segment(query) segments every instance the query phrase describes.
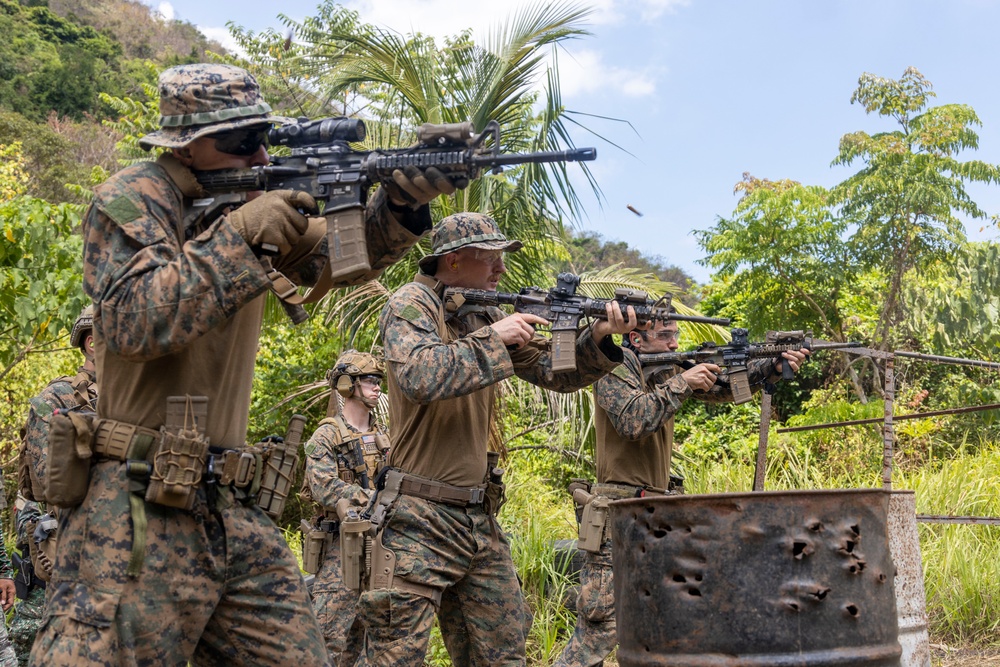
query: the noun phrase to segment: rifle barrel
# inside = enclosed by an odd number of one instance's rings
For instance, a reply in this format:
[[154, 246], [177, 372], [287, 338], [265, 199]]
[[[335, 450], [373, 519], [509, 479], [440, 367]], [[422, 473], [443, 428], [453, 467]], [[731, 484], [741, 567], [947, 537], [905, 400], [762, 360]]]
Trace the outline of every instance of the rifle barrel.
[[548, 151], [520, 154], [477, 155], [472, 157], [470, 161], [474, 167], [492, 167], [514, 165], [528, 163], [543, 163], [573, 161], [591, 161], [596, 159], [597, 153], [596, 148], [589, 147], [587, 148], [578, 148], [559, 151]]

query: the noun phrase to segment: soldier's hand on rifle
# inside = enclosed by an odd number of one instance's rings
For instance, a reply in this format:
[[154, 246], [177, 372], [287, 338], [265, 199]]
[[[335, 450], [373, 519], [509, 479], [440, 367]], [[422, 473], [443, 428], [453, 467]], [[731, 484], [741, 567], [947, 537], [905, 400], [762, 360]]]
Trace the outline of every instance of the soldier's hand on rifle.
[[709, 363], [703, 363], [695, 366], [681, 373], [682, 376], [693, 391], [709, 391], [715, 383], [718, 375], [722, 370], [718, 365]]
[[781, 358], [775, 360], [774, 366], [776, 374], [780, 375], [783, 370], [783, 364], [787, 362], [795, 373], [805, 362], [807, 356], [811, 354], [811, 350], [807, 348], [803, 348], [799, 350], [786, 351], [782, 353]]
[[228, 215], [227, 220], [251, 247], [256, 248], [266, 245], [275, 246], [281, 254], [288, 253], [308, 227], [308, 219], [299, 209], [309, 212], [317, 212], [316, 203], [312, 196], [303, 191], [285, 190], [273, 190], [265, 193], [251, 200]]
[[433, 199], [442, 194], [450, 195], [459, 189], [463, 189], [468, 186], [469, 180], [463, 176], [449, 177], [433, 166], [422, 169], [411, 165], [402, 170], [397, 169], [392, 172], [392, 181], [382, 182], [390, 201], [397, 206], [407, 205], [414, 209], [429, 203]]
[[533, 338], [535, 334], [534, 325], [548, 326], [549, 321], [539, 316], [528, 313], [514, 313], [492, 324], [492, 329], [496, 332], [507, 347], [520, 348]]
[[607, 301], [606, 306], [607, 319], [600, 319], [595, 322], [592, 328], [592, 338], [599, 343], [607, 336], [613, 334], [626, 334], [637, 327], [637, 318], [633, 306], [628, 306], [625, 314], [621, 312], [620, 305], [615, 301]]

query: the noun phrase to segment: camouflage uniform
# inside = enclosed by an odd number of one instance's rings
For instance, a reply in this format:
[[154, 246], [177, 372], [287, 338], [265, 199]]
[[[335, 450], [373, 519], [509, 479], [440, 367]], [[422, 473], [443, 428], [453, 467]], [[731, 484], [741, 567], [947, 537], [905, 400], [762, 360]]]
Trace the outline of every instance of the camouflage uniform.
[[[673, 439], [673, 417], [685, 399], [692, 397], [709, 402], [729, 402], [733, 398], [726, 383], [718, 383], [708, 392], [692, 392], [678, 367], [666, 368], [648, 382], [644, 380], [640, 363], [634, 352], [624, 348], [624, 363], [594, 384], [597, 469], [598, 484], [622, 486], [620, 498], [648, 492], [662, 492], [670, 487], [670, 462]], [[553, 667], [592, 667], [600, 664], [612, 651], [617, 643], [611, 546], [611, 539], [604, 539], [599, 552], [586, 552], [580, 574], [580, 590], [576, 605], [577, 621], [574, 633]], [[771, 360], [754, 360], [747, 369], [752, 388], [760, 388], [774, 368]]]
[[[313, 607], [322, 630], [328, 651], [335, 665], [353, 666], [363, 647], [363, 627], [357, 617], [358, 592], [347, 588], [343, 583], [336, 504], [339, 500], [346, 499], [351, 506], [360, 510], [367, 504], [369, 495], [358, 479], [348, 482], [341, 478], [353, 476], [338, 460], [338, 447], [355, 436], [361, 438], [363, 433], [339, 415], [322, 422], [305, 446], [306, 459], [305, 476], [311, 498], [322, 507], [322, 516], [334, 523], [332, 539], [327, 545], [322, 564], [313, 584]], [[375, 446], [375, 438], [372, 432], [386, 434], [384, 426], [373, 422], [367, 436]], [[368, 466], [369, 490], [376, 473], [372, 466]], [[385, 452], [378, 457], [384, 459]]]
[[[16, 667], [19, 663], [13, 646], [11, 640], [8, 636], [8, 630], [3, 619], [0, 619], [0, 667]], [[2, 539], [0, 542], [0, 579], [13, 579], [13, 569]]]
[[[20, 494], [25, 500], [16, 512], [17, 545], [21, 558], [30, 561], [29, 534], [29, 523], [44, 515], [45, 507], [33, 501], [42, 499], [46, 470], [50, 421], [55, 410], [81, 407], [91, 411], [95, 410], [98, 394], [95, 372], [86, 366], [81, 366], [74, 377], [64, 376], [51, 381], [39, 394], [31, 399], [28, 418], [24, 427], [19, 455], [19, 480]], [[36, 634], [41, 624], [46, 595], [46, 584], [33, 572], [28, 588], [28, 597], [17, 602], [10, 628], [10, 637], [15, 646], [19, 665], [23, 667], [27, 664]], [[78, 348], [92, 329], [92, 307], [88, 305], [77, 319], [71, 332], [70, 344]], [[54, 534], [47, 539], [56, 539]]]
[[[297, 563], [274, 523], [252, 501], [229, 485], [200, 483], [191, 511], [143, 501], [147, 479], [130, 477], [136, 467], [111, 458], [94, 457], [88, 491], [81, 505], [60, 513], [58, 550], [49, 603], [32, 655], [32, 665], [287, 665], [328, 665], [326, 653]], [[103, 385], [98, 418], [157, 432], [163, 423], [167, 396], [208, 396], [206, 434], [216, 453], [244, 447], [254, 364], [269, 278], [248, 244], [225, 217], [210, 221], [184, 219], [192, 200], [205, 195], [189, 170], [169, 155], [122, 170], [97, 189], [84, 221], [84, 288], [95, 304], [96, 369]], [[161, 130], [143, 138], [147, 145], [182, 146], [195, 136], [230, 127], [268, 122], [268, 110], [251, 75], [235, 67], [202, 64], [176, 67], [161, 74]], [[402, 224], [386, 209], [381, 188], [369, 200], [366, 231], [373, 276], [401, 256], [429, 226], [428, 207], [404, 210]], [[298, 284], [314, 284], [327, 260], [325, 220], [315, 218], [292, 250], [278, 258], [274, 266]], [[139, 435], [129, 442], [132, 453]]]
[[[519, 349], [508, 350], [491, 324], [506, 315], [497, 308], [476, 308], [445, 317], [439, 284], [431, 277], [437, 258], [458, 247], [510, 250], [521, 246], [505, 239], [490, 218], [477, 214], [458, 214], [442, 221], [435, 232], [434, 253], [421, 261], [422, 274], [392, 295], [379, 318], [386, 358], [392, 440], [388, 464], [391, 469], [463, 492], [485, 485], [490, 424], [494, 417], [495, 383], [514, 375], [548, 389], [567, 392], [590, 384], [621, 360], [619, 349], [607, 340], [597, 343], [585, 329], [577, 340], [577, 371], [553, 375], [549, 339], [538, 336]], [[401, 489], [382, 522], [381, 544], [396, 556], [391, 588], [374, 586], [362, 594], [358, 609], [366, 627], [366, 663], [374, 665], [421, 665], [435, 613], [440, 608], [443, 638], [456, 665], [525, 665], [525, 628], [525, 606], [505, 535], [482, 502], [460, 503], [432, 500]]]
[[[8, 631], [15, 650], [19, 667], [26, 667], [36, 634], [41, 624], [45, 602], [46, 590], [44, 582], [38, 581], [30, 589], [27, 598], [18, 600], [14, 608], [14, 614]], [[43, 512], [38, 503], [27, 501], [22, 508], [18, 509], [16, 515], [17, 543], [23, 559], [30, 559], [28, 543], [28, 523], [41, 517]]]

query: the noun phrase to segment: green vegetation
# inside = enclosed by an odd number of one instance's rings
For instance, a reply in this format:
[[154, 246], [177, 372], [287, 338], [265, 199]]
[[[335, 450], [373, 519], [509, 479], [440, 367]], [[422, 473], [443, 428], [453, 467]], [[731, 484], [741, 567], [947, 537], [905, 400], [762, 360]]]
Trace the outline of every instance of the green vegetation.
[[[13, 457], [27, 400], [50, 378], [74, 371], [80, 360], [67, 346], [68, 330], [82, 305], [79, 222], [89, 189], [124, 163], [147, 157], [135, 140], [157, 123], [155, 75], [164, 66], [218, 57], [251, 68], [279, 113], [298, 115], [362, 114], [369, 126], [369, 147], [408, 145], [418, 123], [501, 120], [503, 151], [557, 150], [571, 145], [566, 124], [587, 120], [562, 104], [557, 67], [547, 71], [544, 57], [564, 40], [585, 37], [586, 10], [571, 4], [537, 5], [514, 15], [481, 45], [464, 32], [439, 45], [426, 36], [385, 33], [328, 0], [300, 24], [280, 17], [296, 38], [288, 42], [284, 27], [255, 34], [230, 26], [247, 59], [225, 54], [186, 23], [153, 18], [146, 7], [130, 0], [51, 0], [46, 3], [0, 0], [0, 25], [10, 37], [0, 48], [0, 376], [6, 400], [0, 410], [0, 454], [9, 498], [13, 492]], [[836, 163], [858, 170], [834, 188], [746, 175], [736, 187], [742, 196], [731, 215], [696, 233], [714, 274], [703, 287], [663, 260], [570, 228], [582, 211], [565, 169], [530, 166], [484, 177], [466, 190], [433, 202], [435, 219], [458, 210], [489, 211], [509, 235], [529, 241], [513, 259], [502, 289], [528, 284], [551, 285], [558, 269], [583, 272], [585, 289], [597, 297], [619, 286], [678, 293], [684, 305], [751, 324], [755, 340], [768, 329], [812, 329], [818, 337], [857, 341], [881, 350], [910, 349], [955, 356], [989, 358], [1000, 344], [998, 246], [966, 242], [957, 216], [987, 216], [964, 190], [969, 183], [998, 183], [1000, 167], [965, 158], [977, 148], [979, 119], [967, 105], [932, 106], [931, 83], [911, 67], [897, 80], [863, 73], [852, 101], [896, 123], [894, 132], [846, 134], [830, 154]], [[530, 664], [547, 664], [557, 655], [575, 621], [563, 603], [572, 585], [554, 563], [552, 539], [574, 537], [575, 523], [565, 485], [571, 478], [594, 476], [591, 393], [557, 396], [515, 381], [504, 385], [504, 416], [496, 438], [506, 452], [510, 500], [501, 515], [534, 617], [529, 646]], [[884, 368], [868, 360], [825, 351], [775, 394], [767, 479], [768, 489], [879, 487], [882, 461], [881, 435], [875, 425], [778, 435], [776, 428], [882, 416]], [[344, 345], [367, 349], [378, 344], [374, 321], [387, 295], [412, 277], [427, 240], [375, 282], [332, 294], [313, 307], [311, 321], [294, 329], [274, 302], [269, 303], [254, 382], [250, 437], [283, 432], [293, 411], [306, 414], [312, 426], [323, 416], [327, 398], [323, 375]], [[993, 484], [1000, 469], [1000, 424], [994, 411], [899, 422], [896, 428], [894, 486], [915, 489], [919, 513], [999, 515]], [[996, 644], [999, 531], [993, 527], [920, 525], [932, 638], [951, 644]], [[750, 490], [760, 403], [715, 406], [691, 401], [677, 414], [675, 463], [691, 494]], [[896, 359], [896, 414], [1000, 402], [1000, 385], [984, 370]], [[685, 348], [721, 334], [707, 327], [683, 326], [681, 344]], [[302, 507], [292, 501], [282, 519], [293, 547]], [[434, 634], [429, 664], [450, 664], [438, 634]]]

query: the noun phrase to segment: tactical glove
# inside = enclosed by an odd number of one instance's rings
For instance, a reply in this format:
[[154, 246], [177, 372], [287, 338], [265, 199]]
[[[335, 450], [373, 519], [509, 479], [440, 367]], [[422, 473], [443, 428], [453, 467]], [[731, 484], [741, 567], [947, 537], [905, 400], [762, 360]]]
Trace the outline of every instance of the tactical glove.
[[463, 176], [447, 176], [435, 167], [428, 167], [424, 169], [410, 165], [401, 170], [397, 168], [392, 175], [392, 180], [386, 181], [382, 184], [391, 201], [397, 205], [407, 205], [414, 209], [426, 204], [441, 194], [452, 194], [458, 189], [463, 189], [468, 186], [469, 180]]
[[267, 245], [277, 247], [280, 254], [288, 253], [308, 227], [308, 219], [299, 209], [309, 212], [316, 212], [316, 203], [312, 196], [303, 191], [285, 190], [268, 191], [243, 205], [228, 215], [228, 221], [248, 244], [256, 250]]

